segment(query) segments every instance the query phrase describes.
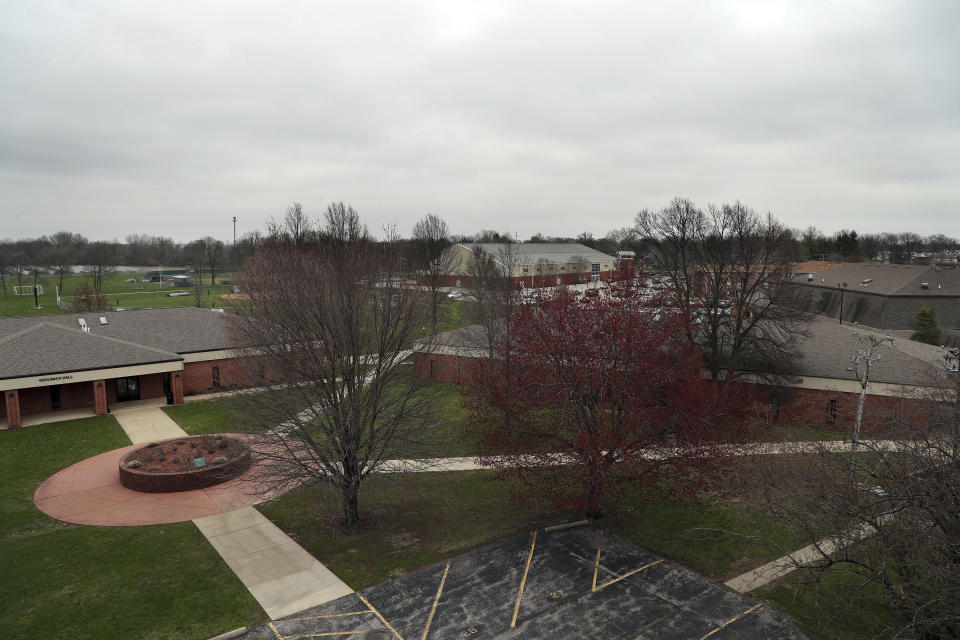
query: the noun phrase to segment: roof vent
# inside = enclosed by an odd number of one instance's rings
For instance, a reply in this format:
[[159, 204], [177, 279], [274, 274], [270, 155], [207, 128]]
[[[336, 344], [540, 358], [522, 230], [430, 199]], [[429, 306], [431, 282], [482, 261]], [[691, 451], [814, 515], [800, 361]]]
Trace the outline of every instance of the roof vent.
[[926, 282], [921, 282], [920, 287], [921, 285], [921, 289], [925, 289], [923, 290], [929, 289], [929, 284]]
[[107, 318], [104, 316], [100, 316], [99, 319], [100, 324], [103, 325], [107, 325], [108, 323]]
[[87, 324], [84, 318], [78, 318], [78, 323], [81, 328], [86, 328]]

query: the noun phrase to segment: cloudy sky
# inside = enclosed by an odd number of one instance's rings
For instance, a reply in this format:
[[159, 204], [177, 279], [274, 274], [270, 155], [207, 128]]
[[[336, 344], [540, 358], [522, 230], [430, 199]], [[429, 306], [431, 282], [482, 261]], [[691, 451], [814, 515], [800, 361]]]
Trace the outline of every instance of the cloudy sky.
[[66, 229], [97, 239], [122, 238], [131, 232], [167, 235], [183, 241], [209, 234], [229, 241], [235, 215], [239, 234], [261, 227], [295, 200], [316, 214], [334, 199], [352, 203], [373, 231], [394, 220], [405, 234], [425, 212], [443, 216], [456, 234], [491, 228], [520, 234], [574, 235], [586, 229], [599, 236], [630, 223], [638, 209], [663, 207], [677, 194], [704, 204], [740, 200], [793, 226], [835, 230], [941, 232], [960, 237], [960, 3], [955, 0], [749, 2], [531, 1], [237, 2], [180, 2], [0, 0], [0, 237], [28, 237]]

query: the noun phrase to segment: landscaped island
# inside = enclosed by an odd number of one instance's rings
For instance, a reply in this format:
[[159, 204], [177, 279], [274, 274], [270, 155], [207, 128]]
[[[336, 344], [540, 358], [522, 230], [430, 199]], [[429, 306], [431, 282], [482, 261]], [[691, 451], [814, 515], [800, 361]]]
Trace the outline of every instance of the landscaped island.
[[159, 493], [193, 490], [216, 485], [238, 476], [247, 470], [251, 463], [251, 450], [237, 438], [218, 434], [184, 437], [147, 444], [124, 455], [119, 462], [120, 483], [126, 488], [142, 492]]

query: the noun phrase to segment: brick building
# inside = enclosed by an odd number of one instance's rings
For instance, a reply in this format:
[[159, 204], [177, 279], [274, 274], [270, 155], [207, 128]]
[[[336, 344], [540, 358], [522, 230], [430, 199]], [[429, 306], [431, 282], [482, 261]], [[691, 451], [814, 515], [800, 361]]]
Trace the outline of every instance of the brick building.
[[471, 264], [481, 251], [500, 265], [519, 287], [539, 288], [613, 279], [618, 263], [618, 259], [583, 245], [574, 243], [467, 243], [454, 245], [448, 249], [458, 257], [456, 269], [443, 280], [444, 286], [467, 286]]
[[0, 425], [17, 427], [23, 415], [89, 407], [95, 415], [103, 415], [114, 404], [142, 399], [167, 397], [174, 403], [183, 403], [183, 396], [241, 384], [250, 372], [228, 347], [227, 319], [224, 314], [196, 308], [178, 308], [28, 317], [0, 318], [0, 387], [4, 400], [0, 404]]
[[933, 307], [936, 311], [941, 327], [947, 331], [960, 329], [960, 270], [930, 265], [903, 265], [864, 263], [850, 263], [842, 264], [809, 262], [797, 266], [793, 278], [786, 283], [794, 295], [790, 297], [799, 310], [839, 319], [842, 310], [843, 320], [886, 330], [906, 330], [911, 328], [918, 310], [923, 307]]
[[[771, 422], [849, 428], [855, 421], [860, 389], [856, 373], [851, 366], [851, 357], [864, 348], [856, 334], [861, 328], [824, 318], [816, 318], [809, 323], [807, 336], [800, 346], [800, 358], [774, 377], [767, 372], [750, 375], [753, 397], [761, 402]], [[872, 369], [862, 427], [867, 431], [880, 429], [894, 412], [921, 423], [925, 421], [924, 402], [918, 399], [934, 374], [945, 369], [943, 354], [937, 347], [898, 339], [892, 346], [886, 343], [876, 349], [882, 358]], [[440, 382], [471, 384], [476, 380], [477, 368], [487, 352], [482, 330], [477, 325], [441, 334], [414, 344], [414, 370], [418, 376]]]

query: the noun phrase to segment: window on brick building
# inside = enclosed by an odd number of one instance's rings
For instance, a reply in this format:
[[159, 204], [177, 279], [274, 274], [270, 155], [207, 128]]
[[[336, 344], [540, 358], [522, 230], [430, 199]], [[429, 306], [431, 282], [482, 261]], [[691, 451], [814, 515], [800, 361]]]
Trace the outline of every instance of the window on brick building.
[[429, 362], [430, 370], [430, 379], [433, 380], [435, 376], [435, 360], [431, 359]]
[[779, 421], [780, 417], [780, 398], [777, 396], [773, 396], [771, 399], [771, 417], [773, 421]]
[[836, 424], [837, 406], [837, 402], [835, 399], [831, 399], [828, 402], [827, 411], [827, 415], [826, 424]]
[[220, 372], [219, 367], [212, 367], [212, 379], [214, 387], [218, 387], [221, 385]]

